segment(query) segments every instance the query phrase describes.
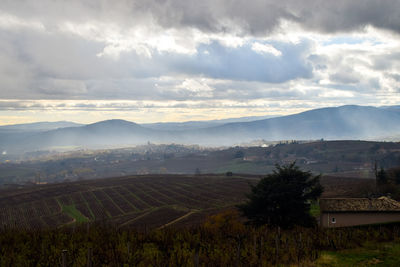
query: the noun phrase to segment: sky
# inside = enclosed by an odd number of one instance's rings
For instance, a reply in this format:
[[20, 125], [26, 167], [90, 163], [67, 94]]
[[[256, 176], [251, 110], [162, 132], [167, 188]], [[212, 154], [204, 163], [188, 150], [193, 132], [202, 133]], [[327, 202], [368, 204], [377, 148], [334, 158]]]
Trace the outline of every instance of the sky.
[[55, 121], [64, 120], [87, 123], [116, 118], [140, 123], [174, 121], [204, 120], [263, 115], [287, 115], [315, 108], [350, 104], [380, 106], [400, 104], [400, 0], [279, 0], [254, 0], [250, 1], [228, 0], [80, 0], [59, 1], [49, 0], [0, 0], [0, 125], [42, 121]]

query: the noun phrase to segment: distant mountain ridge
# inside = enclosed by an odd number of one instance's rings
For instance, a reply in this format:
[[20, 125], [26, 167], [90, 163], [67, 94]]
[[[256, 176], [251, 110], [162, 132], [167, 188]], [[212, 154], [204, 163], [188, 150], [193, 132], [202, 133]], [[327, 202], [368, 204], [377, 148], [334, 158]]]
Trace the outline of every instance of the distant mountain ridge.
[[195, 128], [187, 127], [182, 129], [178, 127], [174, 130], [169, 127], [162, 129], [156, 129], [124, 120], [109, 120], [87, 125], [75, 125], [71, 127], [59, 128], [41, 132], [29, 131], [11, 135], [0, 131], [0, 150], [20, 152], [72, 146], [94, 148], [121, 147], [142, 144], [147, 142], [160, 143], [170, 143], [197, 144], [209, 146], [229, 146], [258, 139], [271, 140], [310, 140], [322, 138], [332, 140], [355, 139], [381, 140], [385, 137], [392, 136], [400, 136], [400, 112], [398, 108], [349, 105], [345, 106], [316, 109], [292, 115], [251, 121], [224, 123], [216, 126]]
[[144, 124], [140, 124], [144, 127], [159, 130], [191, 130], [219, 126], [227, 123], [240, 122], [245, 122], [265, 119], [275, 117], [277, 116], [252, 116], [248, 117], [233, 118], [216, 120], [198, 121], [175, 122], [150, 123]]
[[63, 121], [58, 121], [56, 122], [42, 122], [28, 123], [22, 124], [6, 125], [0, 126], [0, 132], [3, 131], [44, 131], [58, 129], [58, 128], [75, 127], [81, 126], [84, 124], [73, 123], [75, 122]]
[[231, 133], [230, 136], [236, 139], [240, 138], [249, 140], [254, 139], [279, 140], [301, 139], [304, 140], [325, 138], [326, 139], [372, 139], [395, 134], [400, 132], [400, 112], [396, 110], [376, 108], [377, 107], [352, 106], [347, 106], [316, 109], [292, 115], [250, 122], [236, 123], [227, 124], [209, 129], [213, 135], [219, 136], [224, 133]]

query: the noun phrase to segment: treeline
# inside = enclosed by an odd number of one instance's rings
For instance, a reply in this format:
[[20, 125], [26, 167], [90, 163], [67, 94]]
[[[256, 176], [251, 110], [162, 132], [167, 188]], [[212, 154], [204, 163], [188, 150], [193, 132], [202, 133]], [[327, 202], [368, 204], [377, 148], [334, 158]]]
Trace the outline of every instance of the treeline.
[[149, 231], [139, 232], [134, 229], [121, 229], [103, 224], [85, 224], [73, 226], [68, 228], [27, 231], [8, 229], [2, 229], [0, 233], [0, 266], [7, 266], [186, 266], [266, 266], [300, 264], [306, 265], [316, 260], [319, 256], [322, 250], [337, 250], [358, 247], [365, 242], [396, 241], [400, 239], [400, 224], [332, 229], [306, 228], [296, 228], [285, 230], [279, 228], [261, 227], [257, 228], [245, 225], [240, 220], [235, 212], [227, 212], [209, 218], [205, 223], [197, 227], [181, 229], [167, 228]]

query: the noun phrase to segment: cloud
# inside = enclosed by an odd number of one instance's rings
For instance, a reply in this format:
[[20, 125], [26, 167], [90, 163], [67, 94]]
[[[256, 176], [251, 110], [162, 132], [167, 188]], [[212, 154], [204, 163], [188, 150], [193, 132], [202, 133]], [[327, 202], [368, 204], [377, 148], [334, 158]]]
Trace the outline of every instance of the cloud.
[[304, 28], [325, 32], [342, 32], [358, 30], [368, 25], [400, 33], [400, 18], [399, 14], [400, 4], [398, 0], [355, 0], [351, 1], [345, 0], [328, 1], [322, 0], [283, 0], [279, 1], [269, 0], [256, 0], [249, 2], [238, 0], [223, 0], [219, 1], [207, 0], [202, 1], [188, 0], [138, 0], [130, 1], [126, 0], [116, 1], [109, 0], [103, 1], [90, 0], [86, 1], [71, 0], [67, 2], [44, 0], [39, 2], [32, 0], [20, 2], [21, 1], [4, 0], [1, 4], [1, 9], [5, 12], [24, 18], [33, 20], [39, 18], [44, 25], [54, 25], [62, 21], [70, 21], [83, 22], [93, 20], [116, 23], [128, 27], [137, 24], [155, 23], [165, 28], [183, 28], [187, 27], [196, 28], [202, 31], [211, 32], [239, 31], [245, 34], [264, 34], [272, 31], [279, 27], [282, 20], [286, 20], [296, 22]]
[[329, 77], [331, 81], [343, 84], [354, 84], [360, 82], [359, 75], [354, 73], [354, 71], [350, 68], [347, 67], [347, 68], [340, 69], [339, 71], [335, 73], [330, 75]]
[[[306, 39], [298, 43], [282, 42], [266, 42], [249, 39], [238, 45], [226, 46], [223, 40], [216, 40], [199, 44], [195, 48], [195, 53], [183, 53], [173, 50], [169, 51], [159, 50], [149, 47], [151, 57], [141, 54], [137, 50], [122, 52], [117, 59], [99, 55], [103, 50], [105, 44], [60, 31], [52, 33], [22, 29], [17, 32], [11, 31], [0, 31], [3, 60], [0, 64], [0, 84], [13, 90], [0, 90], [0, 97], [7, 99], [115, 99], [151, 99], [163, 97], [167, 99], [198, 97], [213, 97], [213, 93], [208, 84], [194, 86], [193, 84], [185, 89], [179, 84], [179, 80], [191, 80], [190, 77], [199, 77], [227, 80], [279, 83], [301, 78], [308, 78], [312, 76], [312, 67], [306, 58], [313, 44]], [[161, 77], [178, 77], [183, 75], [187, 78], [178, 78], [174, 85], [168, 92], [155, 85]]]
[[[400, 74], [400, 37], [400, 2], [392, 0], [383, 1], [377, 0], [332, 1], [256, 0], [248, 2], [236, 0], [204, 1], [185, 0], [55, 1], [48, 0], [38, 1], [31, 0], [21, 1], [3, 0], [0, 4], [0, 100], [15, 101], [15, 110], [41, 110], [39, 108], [61, 110], [111, 110], [113, 105], [86, 103], [80, 101], [156, 101], [150, 106], [122, 105], [114, 108], [124, 110], [140, 110], [162, 108], [158, 102], [175, 103], [168, 107], [182, 112], [190, 107], [215, 109], [219, 105], [226, 107], [257, 108], [257, 112], [263, 109], [261, 103], [285, 103], [287, 107], [311, 107], [323, 100], [326, 105], [357, 104], [389, 104], [399, 102]], [[55, 106], [41, 106], [43, 101], [61, 101]], [[284, 104], [278, 106], [286, 113]], [[217, 105], [208, 104], [215, 100]], [[76, 107], [68, 101], [75, 101]]]
[[200, 1], [191, 0], [171, 1], [155, 1], [139, 1], [134, 1], [139, 6], [147, 6], [144, 10], [152, 15], [160, 25], [167, 27], [195, 27], [203, 31], [218, 32], [239, 30], [244, 33], [257, 35], [268, 33], [279, 27], [282, 20], [294, 21], [304, 28], [325, 32], [342, 32], [358, 30], [370, 25], [379, 28], [386, 29], [400, 33], [400, 3], [395, 0], [382, 1], [378, 0], [355, 0], [351, 1], [345, 0], [330, 1], [320, 0], [284, 0], [280, 1], [266, 0], [256, 0], [249, 2], [238, 0], [233, 0], [214, 1], [210, 0]]
[[194, 75], [200, 74], [209, 77], [217, 79], [243, 80], [250, 81], [259, 81], [271, 83], [279, 83], [298, 78], [309, 78], [312, 74], [312, 66], [306, 61], [306, 56], [310, 48], [310, 42], [304, 41], [298, 44], [286, 43], [275, 43], [275, 49], [281, 53], [280, 58], [271, 53], [265, 53], [261, 54], [254, 50], [251, 43], [235, 48], [226, 47], [217, 42], [213, 42], [209, 44], [199, 45], [196, 55], [187, 57], [187, 56], [167, 58], [174, 69]]
[[52, 79], [45, 79], [41, 80], [35, 81], [36, 84], [32, 84], [33, 87], [37, 89], [37, 93], [44, 95], [50, 95], [59, 98], [66, 95], [68, 96], [85, 95], [87, 92], [87, 87], [85, 82], [78, 80], [74, 80]]
[[267, 44], [263, 44], [258, 42], [254, 42], [252, 45], [252, 50], [261, 54], [271, 54], [277, 57], [282, 55], [282, 53], [271, 45]]

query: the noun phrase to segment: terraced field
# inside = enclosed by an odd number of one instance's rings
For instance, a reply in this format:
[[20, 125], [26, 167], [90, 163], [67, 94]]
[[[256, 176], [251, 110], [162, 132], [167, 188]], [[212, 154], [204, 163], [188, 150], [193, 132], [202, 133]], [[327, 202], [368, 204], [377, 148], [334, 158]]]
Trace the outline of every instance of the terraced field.
[[147, 176], [134, 176], [49, 185], [10, 191], [0, 191], [0, 227], [14, 227], [22, 229], [27, 228], [59, 227], [77, 222], [94, 221], [108, 221], [120, 227], [133, 226], [139, 228], [155, 228], [173, 224], [178, 225], [189, 225], [201, 222], [208, 215], [233, 206], [243, 201], [245, 193], [249, 191], [249, 184], [258, 180], [253, 177], [198, 176], [160, 175], [151, 175]]

